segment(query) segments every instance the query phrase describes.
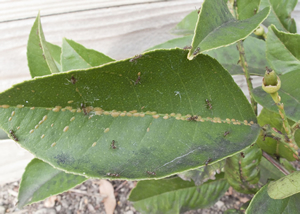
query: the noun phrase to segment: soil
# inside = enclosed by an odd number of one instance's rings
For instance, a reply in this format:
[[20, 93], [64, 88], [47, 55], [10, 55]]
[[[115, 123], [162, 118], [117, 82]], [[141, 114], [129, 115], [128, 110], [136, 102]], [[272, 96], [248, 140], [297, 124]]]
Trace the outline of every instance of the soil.
[[[19, 186], [19, 182], [8, 183], [4, 185], [0, 186], [0, 214], [8, 213], [21, 214], [91, 214], [89, 213], [98, 214], [105, 214], [104, 204], [102, 203], [102, 199], [99, 194], [99, 187], [96, 180], [87, 180], [87, 181], [68, 191], [56, 196], [53, 196], [43, 201], [31, 205], [25, 206], [22, 210], [16, 208], [17, 198]], [[251, 196], [238, 193], [233, 191], [231, 187], [221, 199], [213, 206], [209, 208], [189, 211], [184, 214], [219, 214], [224, 213], [225, 210], [232, 208], [239, 209], [242, 205], [242, 204], [251, 199]], [[127, 200], [129, 194], [131, 190], [136, 184], [136, 182], [130, 181], [111, 181], [115, 191], [115, 195], [117, 202], [116, 208], [114, 212], [116, 214], [138, 214], [139, 212], [135, 210], [131, 202]]]

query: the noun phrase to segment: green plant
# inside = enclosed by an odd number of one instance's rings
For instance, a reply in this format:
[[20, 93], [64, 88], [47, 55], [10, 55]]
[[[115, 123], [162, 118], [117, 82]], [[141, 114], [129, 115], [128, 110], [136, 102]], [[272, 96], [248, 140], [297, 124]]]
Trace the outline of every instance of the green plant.
[[[16, 85], [0, 94], [0, 125], [13, 139], [36, 156], [27, 167], [22, 179], [19, 195], [19, 207], [42, 200], [51, 195], [61, 193], [90, 178], [140, 180], [129, 198], [142, 213], [176, 213], [212, 205], [231, 186], [239, 192], [255, 194], [245, 213], [283, 213], [287, 210], [291, 213], [297, 213], [299, 205], [294, 202], [299, 196], [297, 184], [299, 175], [289, 161], [299, 160], [298, 154], [300, 114], [298, 104], [300, 100], [298, 67], [299, 55], [297, 48], [300, 38], [296, 31], [295, 21], [288, 16], [296, 5], [296, 0], [285, 1], [247, 0], [241, 1], [205, 0], [199, 13], [195, 10], [174, 28], [174, 33], [184, 36], [159, 45], [133, 58], [117, 61], [94, 50], [90, 50], [71, 40], [64, 39], [61, 48], [45, 41], [39, 15], [34, 23], [29, 37], [27, 55], [31, 75], [33, 79]], [[230, 75], [245, 75], [250, 95], [251, 105]], [[267, 93], [260, 87], [253, 89], [251, 75], [264, 76], [263, 87]], [[252, 34], [262, 23], [269, 29], [267, 34], [260, 30]], [[257, 102], [264, 107], [257, 118]], [[265, 72], [265, 66], [272, 67]], [[285, 184], [285, 190], [279, 189]]]

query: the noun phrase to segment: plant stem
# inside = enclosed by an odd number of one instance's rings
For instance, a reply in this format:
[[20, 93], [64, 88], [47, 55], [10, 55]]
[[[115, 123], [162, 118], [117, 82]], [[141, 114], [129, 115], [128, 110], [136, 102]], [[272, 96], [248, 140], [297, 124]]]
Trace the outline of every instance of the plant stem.
[[240, 58], [240, 63], [244, 72], [247, 83], [248, 88], [250, 97], [251, 105], [256, 115], [257, 115], [257, 104], [253, 97], [252, 91], [253, 89], [253, 87], [250, 76], [248, 69], [248, 66], [246, 61], [244, 49], [242, 41], [238, 41], [237, 44], [237, 48], [239, 52]]
[[263, 150], [262, 152], [263, 156], [272, 164], [277, 168], [285, 175], [289, 175], [290, 173], [281, 165], [276, 161], [269, 155], [265, 152]]

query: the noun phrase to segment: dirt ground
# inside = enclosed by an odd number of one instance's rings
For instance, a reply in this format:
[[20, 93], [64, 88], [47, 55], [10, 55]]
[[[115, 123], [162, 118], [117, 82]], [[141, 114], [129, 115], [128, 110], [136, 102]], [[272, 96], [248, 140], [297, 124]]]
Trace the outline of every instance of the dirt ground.
[[[0, 214], [8, 213], [21, 214], [91, 214], [89, 213], [98, 214], [105, 214], [105, 211], [99, 191], [99, 186], [95, 180], [87, 180], [87, 181], [73, 189], [56, 196], [53, 196], [45, 200], [25, 207], [21, 210], [15, 207], [19, 186], [19, 182], [8, 183], [4, 185], [0, 186]], [[188, 211], [184, 214], [219, 214], [224, 213], [224, 211], [230, 208], [234, 208], [238, 209], [242, 204], [251, 199], [251, 197], [235, 192], [230, 188], [222, 198], [211, 208]], [[128, 196], [131, 190], [136, 184], [136, 182], [128, 181], [111, 181], [113, 186], [117, 203], [114, 213], [117, 214], [138, 214], [139, 212], [135, 210], [132, 204], [127, 199]]]

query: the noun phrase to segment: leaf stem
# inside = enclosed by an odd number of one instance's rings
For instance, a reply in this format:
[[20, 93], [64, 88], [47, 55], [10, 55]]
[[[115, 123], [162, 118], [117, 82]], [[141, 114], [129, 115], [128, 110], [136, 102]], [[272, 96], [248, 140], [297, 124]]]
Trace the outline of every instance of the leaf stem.
[[288, 170], [287, 170], [281, 165], [276, 161], [269, 155], [265, 152], [263, 150], [262, 152], [263, 156], [272, 164], [281, 171], [284, 175], [288, 175], [290, 174]]
[[250, 74], [249, 74], [247, 62], [245, 57], [245, 53], [242, 41], [238, 41], [237, 44], [237, 48], [239, 52], [240, 58], [239, 62], [244, 72], [245, 77], [246, 79], [249, 92], [250, 97], [251, 105], [253, 109], [255, 114], [257, 115], [257, 102], [254, 100], [252, 90], [253, 90], [253, 86], [251, 81]]

